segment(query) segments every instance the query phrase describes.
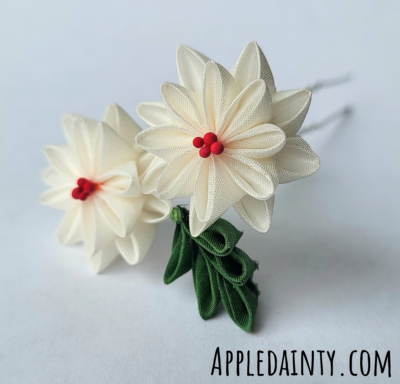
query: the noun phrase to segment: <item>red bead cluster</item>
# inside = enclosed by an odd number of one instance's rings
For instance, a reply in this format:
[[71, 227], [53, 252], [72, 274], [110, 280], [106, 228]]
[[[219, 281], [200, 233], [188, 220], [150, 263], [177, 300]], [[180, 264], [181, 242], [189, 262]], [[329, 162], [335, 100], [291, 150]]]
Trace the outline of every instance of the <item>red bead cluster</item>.
[[91, 194], [97, 190], [98, 185], [84, 178], [78, 178], [77, 183], [78, 187], [72, 190], [72, 194], [71, 192], [73, 198], [78, 200], [78, 199], [83, 201], [87, 199]]
[[220, 154], [224, 151], [224, 147], [222, 143], [218, 142], [217, 136], [211, 132], [207, 132], [203, 138], [199, 137], [194, 138], [193, 143], [194, 148], [200, 148], [199, 155], [203, 158], [208, 158], [212, 153], [216, 155]]

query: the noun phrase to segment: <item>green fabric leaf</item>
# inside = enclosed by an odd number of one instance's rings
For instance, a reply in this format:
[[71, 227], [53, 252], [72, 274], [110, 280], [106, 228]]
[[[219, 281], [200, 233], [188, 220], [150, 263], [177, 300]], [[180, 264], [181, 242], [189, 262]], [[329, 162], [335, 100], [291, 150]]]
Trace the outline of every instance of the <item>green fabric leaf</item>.
[[187, 272], [192, 268], [193, 278], [200, 316], [204, 319], [208, 319], [213, 316], [218, 305], [221, 301], [230, 317], [239, 327], [248, 332], [252, 331], [259, 293], [257, 286], [251, 279], [254, 271], [258, 268], [257, 263], [250, 259], [248, 255], [236, 246], [242, 234], [232, 224], [221, 218], [196, 238], [191, 237], [188, 218], [190, 213], [184, 208], [179, 206], [172, 209], [171, 218], [176, 224], [171, 257], [166, 268], [164, 280], [167, 285]]

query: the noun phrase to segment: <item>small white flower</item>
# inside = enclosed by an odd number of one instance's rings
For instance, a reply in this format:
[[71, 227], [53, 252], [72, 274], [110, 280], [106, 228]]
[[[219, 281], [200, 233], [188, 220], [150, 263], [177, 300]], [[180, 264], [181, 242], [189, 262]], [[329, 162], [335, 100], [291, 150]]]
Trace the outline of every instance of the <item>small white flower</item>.
[[243, 220], [260, 232], [265, 232], [269, 229], [274, 200], [274, 194], [278, 184], [293, 181], [313, 174], [319, 168], [319, 159], [304, 140], [296, 135], [306, 116], [311, 100], [311, 92], [307, 90], [297, 90], [276, 92], [273, 76], [264, 55], [256, 43], [251, 42], [244, 50], [231, 72], [199, 53], [185, 46], [179, 47], [177, 53], [178, 72], [181, 85], [164, 83], [161, 88], [163, 102], [142, 103], [138, 108], [139, 115], [151, 126], [137, 136], [137, 142], [143, 149], [163, 158], [168, 164], [158, 180], [155, 193], [158, 197], [164, 199], [191, 196], [190, 213], [191, 234], [197, 236], [219, 218], [232, 205]]
[[67, 211], [62, 221], [58, 234], [60, 244], [69, 245], [83, 240], [93, 271], [98, 272], [105, 268], [120, 254], [128, 264], [136, 264], [144, 258], [154, 238], [156, 224], [166, 218], [170, 212], [172, 204], [168, 201], [161, 201], [153, 195], [157, 178], [165, 166], [165, 162], [153, 155], [145, 152], [135, 144], [135, 136], [142, 130], [123, 109], [112, 104], [106, 111], [104, 122], [95, 121], [87, 118], [71, 115], [65, 116], [63, 123], [68, 144], [63, 146], [48, 146], [45, 151], [51, 166], [43, 175], [44, 180], [52, 187], [42, 195], [41, 200], [44, 204]]

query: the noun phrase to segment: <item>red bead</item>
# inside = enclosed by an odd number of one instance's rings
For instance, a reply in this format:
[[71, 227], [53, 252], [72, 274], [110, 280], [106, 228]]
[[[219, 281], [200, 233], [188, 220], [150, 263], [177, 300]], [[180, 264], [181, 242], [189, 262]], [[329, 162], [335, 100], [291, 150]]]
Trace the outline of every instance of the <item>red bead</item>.
[[204, 142], [203, 138], [199, 137], [197, 137], [193, 139], [193, 145], [195, 148], [199, 148], [203, 147], [204, 143]]
[[214, 133], [210, 132], [209, 132], [204, 135], [204, 141], [205, 145], [210, 146], [214, 143], [218, 141], [217, 137]]
[[212, 153], [216, 155], [217, 155], [221, 154], [224, 150], [224, 148], [223, 144], [219, 142], [216, 142], [212, 144], [210, 148]]
[[79, 199], [83, 201], [85, 201], [89, 195], [85, 192], [81, 192], [79, 195]]
[[210, 156], [211, 152], [210, 148], [207, 146], [202, 147], [199, 151], [199, 155], [203, 158], [208, 158]]
[[96, 189], [96, 185], [93, 183], [89, 181], [88, 180], [85, 184], [84, 182], [83, 189], [84, 191], [89, 194], [95, 191]]
[[82, 192], [80, 188], [77, 188], [73, 189], [71, 194], [74, 199], [79, 199], [79, 194]]
[[79, 178], [77, 181], [77, 185], [82, 188], [83, 188], [84, 184], [88, 181], [86, 178]]

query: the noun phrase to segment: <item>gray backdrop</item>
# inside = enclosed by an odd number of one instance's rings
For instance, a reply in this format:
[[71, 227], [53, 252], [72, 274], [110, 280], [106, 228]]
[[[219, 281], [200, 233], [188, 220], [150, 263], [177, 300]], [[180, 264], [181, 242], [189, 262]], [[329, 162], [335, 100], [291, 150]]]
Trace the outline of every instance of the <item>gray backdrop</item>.
[[[306, 383], [388, 382], [387, 376], [361, 377], [358, 364], [360, 350], [392, 352], [392, 382], [400, 382], [399, 311], [400, 294], [399, 197], [400, 94], [399, 1], [294, 1], [163, 1], [98, 1], [2, 0], [0, 8], [0, 65], [1, 167], [0, 370], [0, 383], [238, 383], [249, 382]], [[146, 259], [139, 266], [129, 267], [120, 259], [98, 277], [90, 272], [81, 246], [66, 248], [58, 245], [54, 235], [63, 212], [40, 206], [38, 196], [46, 188], [39, 177], [46, 164], [41, 150], [47, 144], [65, 143], [59, 119], [64, 112], [82, 113], [100, 119], [108, 103], [117, 102], [139, 121], [135, 110], [139, 102], [160, 99], [159, 87], [163, 81], [177, 81], [175, 51], [180, 43], [188, 44], [229, 68], [250, 40], [257, 40], [268, 58], [279, 90], [303, 87], [318, 80], [350, 72], [355, 76], [351, 83], [316, 93], [306, 123], [316, 122], [347, 103], [354, 107], [354, 115], [343, 124], [337, 123], [306, 137], [321, 159], [321, 168], [315, 176], [278, 188], [272, 227], [267, 234], [260, 234], [245, 225], [233, 211], [224, 215], [246, 233], [238, 245], [261, 264], [255, 278], [261, 290], [254, 334], [247, 334], [234, 325], [223, 310], [209, 322], [200, 319], [190, 273], [169, 286], [163, 285], [163, 273], [168, 260], [174, 227], [171, 221], [164, 222]], [[215, 347], [225, 350], [252, 352], [251, 370], [256, 370], [256, 350], [274, 350], [279, 357], [283, 350], [336, 350], [334, 376], [320, 376], [318, 360], [314, 376], [242, 377], [231, 376], [210, 376]], [[358, 377], [349, 377], [348, 356], [353, 349], [359, 351], [354, 363]]]

